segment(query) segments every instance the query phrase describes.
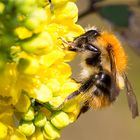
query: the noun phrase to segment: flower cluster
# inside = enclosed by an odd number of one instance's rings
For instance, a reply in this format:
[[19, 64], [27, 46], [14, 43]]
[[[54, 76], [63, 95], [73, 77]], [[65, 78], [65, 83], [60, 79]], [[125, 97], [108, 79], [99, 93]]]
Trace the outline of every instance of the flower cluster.
[[55, 139], [60, 137], [60, 130], [76, 120], [78, 114], [80, 109], [79, 103], [72, 101], [66, 104], [63, 108], [58, 110], [54, 109], [60, 105], [68, 95], [77, 89], [79, 85], [70, 78], [71, 74], [71, 68], [67, 62], [71, 61], [76, 54], [63, 49], [61, 37], [70, 42], [74, 37], [78, 36], [84, 32], [81, 26], [76, 24], [78, 16], [78, 9], [73, 0], [52, 0], [51, 3], [47, 0], [1, 0], [0, 5], [0, 84], [0, 139], [9, 140], [36, 140]]

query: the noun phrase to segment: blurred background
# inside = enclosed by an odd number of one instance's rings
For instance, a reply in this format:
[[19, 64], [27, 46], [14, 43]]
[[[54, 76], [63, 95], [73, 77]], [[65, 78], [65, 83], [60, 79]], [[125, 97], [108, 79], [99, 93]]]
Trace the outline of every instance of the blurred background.
[[[140, 0], [78, 0], [77, 4], [79, 8], [79, 19], [78, 23], [84, 27], [93, 26], [93, 25], [97, 27], [102, 30], [107, 30], [112, 32], [116, 34], [121, 41], [127, 53], [128, 57], [128, 69], [127, 71], [129, 79], [133, 85], [134, 91], [137, 97], [139, 107], [140, 109], [140, 38], [139, 40], [140, 34]], [[131, 117], [131, 113], [129, 110], [127, 103], [127, 99], [125, 95], [125, 90], [120, 95], [116, 102], [110, 107], [96, 111], [91, 110], [84, 114], [80, 116], [80, 118], [73, 124], [72, 124], [63, 130], [61, 140], [140, 140], [140, 116], [133, 120]], [[79, 62], [78, 58], [72, 63], [74, 75], [77, 75], [79, 70], [77, 66]]]

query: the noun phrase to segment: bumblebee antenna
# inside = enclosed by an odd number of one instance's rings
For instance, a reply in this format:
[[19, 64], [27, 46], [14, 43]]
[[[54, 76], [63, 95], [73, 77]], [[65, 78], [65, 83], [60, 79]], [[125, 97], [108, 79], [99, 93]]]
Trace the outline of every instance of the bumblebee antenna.
[[75, 43], [68, 41], [67, 42], [64, 38], [60, 37], [58, 39], [62, 40], [62, 44], [65, 46], [64, 44], [68, 45], [71, 49], [74, 49], [75, 47]]

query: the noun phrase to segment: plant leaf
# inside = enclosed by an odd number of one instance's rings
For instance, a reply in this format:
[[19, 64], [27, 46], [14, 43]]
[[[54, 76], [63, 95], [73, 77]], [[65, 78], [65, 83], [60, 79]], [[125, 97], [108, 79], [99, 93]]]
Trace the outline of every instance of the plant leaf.
[[128, 6], [129, 5], [120, 4], [118, 5], [108, 5], [103, 7], [99, 10], [99, 14], [103, 17], [108, 20], [113, 24], [117, 26], [126, 27], [128, 27], [129, 22], [129, 18], [131, 14], [131, 12]]

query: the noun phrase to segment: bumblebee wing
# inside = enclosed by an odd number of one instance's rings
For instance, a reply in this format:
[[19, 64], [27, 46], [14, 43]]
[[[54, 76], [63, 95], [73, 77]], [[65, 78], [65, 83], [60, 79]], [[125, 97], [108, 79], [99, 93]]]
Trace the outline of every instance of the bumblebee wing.
[[111, 68], [112, 76], [111, 74], [112, 78], [112, 82], [111, 91], [110, 90], [111, 94], [111, 99], [112, 101], [115, 100], [119, 93], [119, 89], [116, 82], [116, 75], [117, 71], [116, 70], [116, 66], [113, 54], [112, 46], [110, 44], [107, 49], [109, 56]]
[[131, 84], [128, 79], [125, 73], [124, 72], [124, 77], [126, 89], [127, 90], [126, 93], [127, 98], [128, 102], [128, 104], [129, 108], [132, 113], [132, 118], [134, 118], [139, 115], [138, 108], [137, 100], [132, 88]]

